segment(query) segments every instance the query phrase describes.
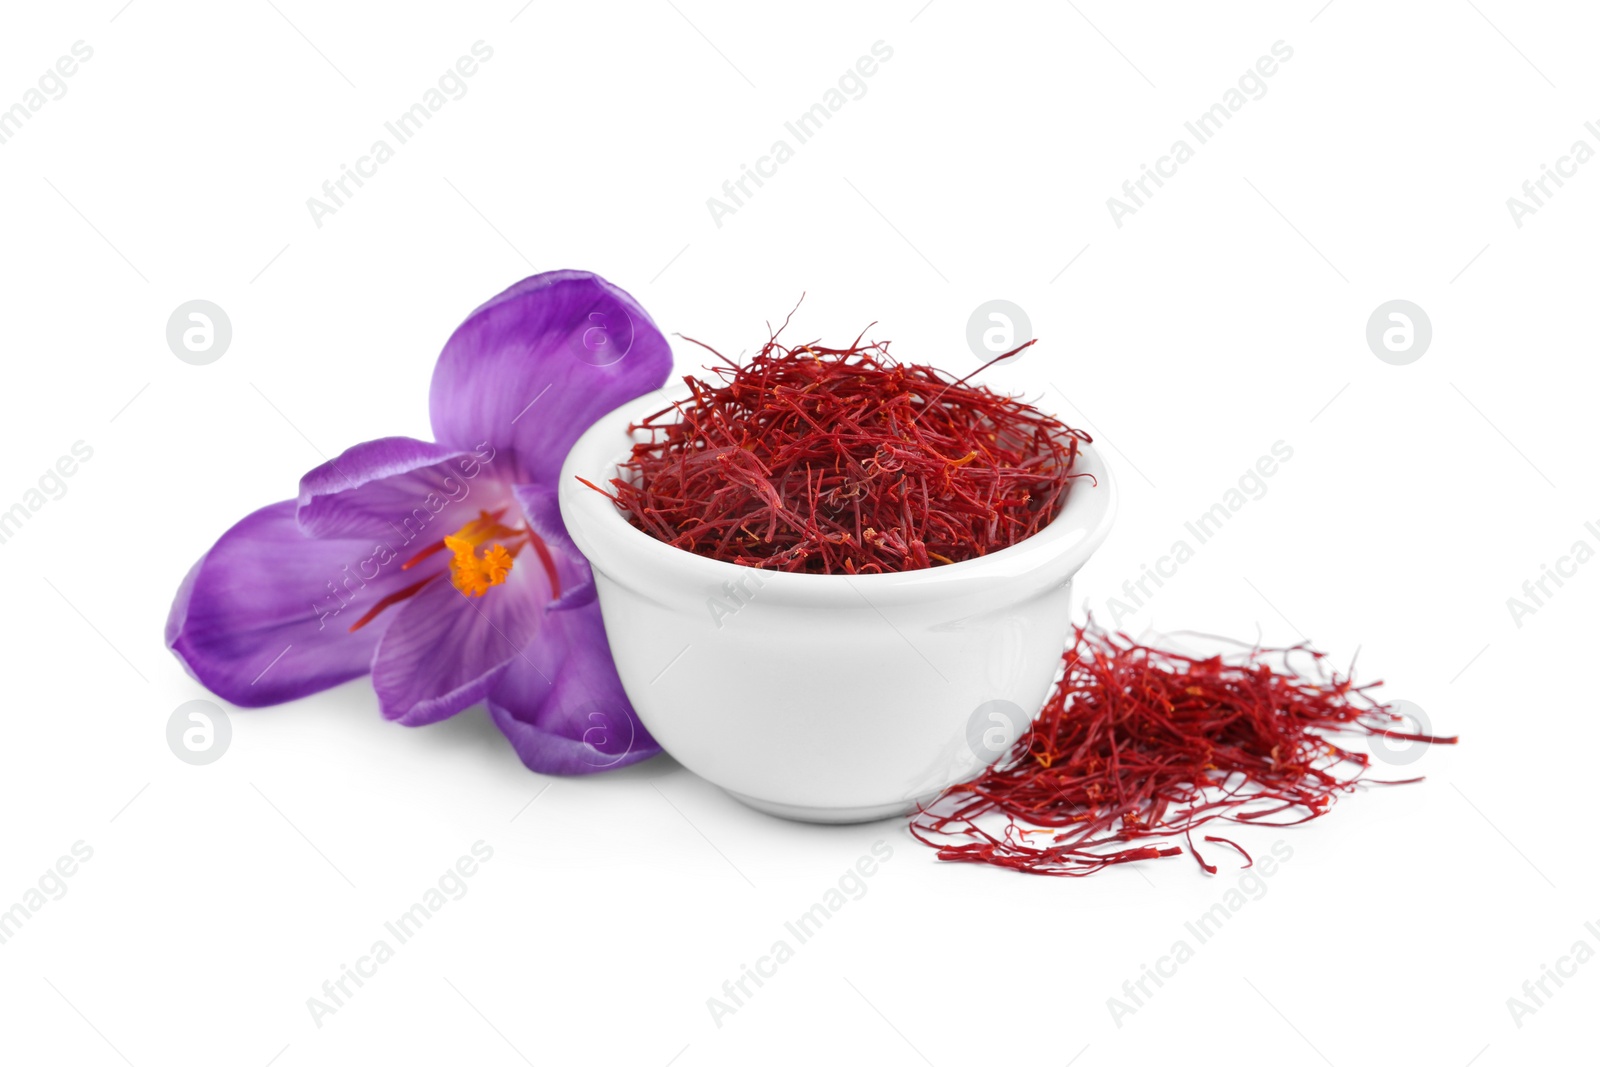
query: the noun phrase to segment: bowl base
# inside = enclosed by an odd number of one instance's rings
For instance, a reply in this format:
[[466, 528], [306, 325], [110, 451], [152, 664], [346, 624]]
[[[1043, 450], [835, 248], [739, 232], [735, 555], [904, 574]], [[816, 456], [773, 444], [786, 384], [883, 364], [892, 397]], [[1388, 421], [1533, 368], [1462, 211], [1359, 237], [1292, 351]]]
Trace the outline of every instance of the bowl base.
[[852, 807], [821, 807], [780, 803], [746, 795], [730, 790], [723, 790], [749, 807], [767, 814], [795, 821], [825, 824], [846, 824], [870, 822], [909, 814], [918, 808], [918, 800], [896, 801], [884, 804]]

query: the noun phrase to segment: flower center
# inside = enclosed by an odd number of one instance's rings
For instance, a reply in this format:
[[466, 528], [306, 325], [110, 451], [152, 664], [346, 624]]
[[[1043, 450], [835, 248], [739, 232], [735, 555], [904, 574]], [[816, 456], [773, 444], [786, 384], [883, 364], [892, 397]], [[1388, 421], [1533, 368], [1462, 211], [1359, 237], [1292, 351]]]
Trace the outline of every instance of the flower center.
[[[554, 559], [544, 541], [529, 526], [509, 527], [500, 522], [507, 509], [502, 508], [494, 512], [482, 511], [454, 533], [430, 545], [402, 564], [401, 570], [409, 570], [441, 551], [453, 553], [448, 570], [453, 586], [466, 597], [482, 597], [491, 588], [505, 583], [519, 552], [531, 543], [549, 580], [551, 599], [560, 598], [561, 586]], [[441, 576], [441, 571], [386, 596], [349, 628], [353, 632], [363, 627], [387, 608], [413, 596]]]
[[[513, 568], [515, 554], [528, 540], [527, 530], [514, 530], [500, 524], [498, 515], [480, 511], [479, 516], [461, 527], [456, 533], [443, 538], [442, 546], [454, 554], [450, 566], [452, 582], [456, 589], [470, 597], [481, 597], [492, 587], [503, 583]], [[502, 538], [514, 547], [509, 549], [500, 542]], [[492, 541], [485, 549], [479, 555], [479, 548]]]

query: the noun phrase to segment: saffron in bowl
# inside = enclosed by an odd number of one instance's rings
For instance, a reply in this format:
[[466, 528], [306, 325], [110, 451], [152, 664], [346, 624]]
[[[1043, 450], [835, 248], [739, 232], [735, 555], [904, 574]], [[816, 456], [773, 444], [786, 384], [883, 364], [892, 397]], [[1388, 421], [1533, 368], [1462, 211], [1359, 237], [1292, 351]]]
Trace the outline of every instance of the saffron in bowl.
[[881, 345], [780, 347], [773, 341], [751, 363], [723, 368], [718, 384], [690, 379], [668, 409], [649, 397], [605, 416], [585, 433], [566, 458], [558, 491], [564, 524], [592, 567], [613, 658], [628, 697], [653, 736], [685, 766], [759, 810], [811, 822], [854, 822], [905, 814], [951, 785], [974, 777], [1021, 734], [1045, 699], [1071, 629], [1071, 579], [1109, 532], [1116, 496], [1105, 462], [1088, 437], [1029, 405], [929, 369], [894, 363]]
[[924, 365], [897, 363], [882, 342], [832, 349], [815, 343], [786, 348], [773, 336], [747, 365], [725, 360], [710, 369], [717, 382], [685, 377], [688, 398], [647, 416], [632, 428], [645, 433], [605, 490], [634, 526], [666, 543], [705, 556], [749, 567], [816, 574], [874, 574], [947, 565], [1011, 546], [1036, 533], [1058, 515], [1073, 481], [1086, 475], [1074, 466], [1089, 436], [1023, 402]]

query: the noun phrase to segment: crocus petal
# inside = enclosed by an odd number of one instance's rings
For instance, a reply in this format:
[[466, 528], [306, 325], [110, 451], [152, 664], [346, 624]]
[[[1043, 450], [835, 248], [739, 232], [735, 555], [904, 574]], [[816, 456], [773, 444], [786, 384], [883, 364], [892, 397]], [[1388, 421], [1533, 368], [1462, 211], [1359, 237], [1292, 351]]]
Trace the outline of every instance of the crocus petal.
[[483, 699], [508, 662], [515, 660], [534, 638], [550, 597], [549, 583], [531, 548], [524, 548], [503, 584], [489, 588], [483, 596], [473, 598], [455, 588], [448, 577], [442, 577], [404, 604], [379, 643], [372, 665], [373, 682], [383, 716], [409, 726], [423, 725], [447, 718]]
[[302, 528], [309, 536], [382, 539], [399, 549], [428, 531], [423, 541], [435, 541], [456, 529], [480, 509], [503, 506], [503, 481], [494, 476], [493, 466], [477, 454], [403, 437], [391, 437], [359, 444], [309, 472], [301, 479], [297, 518]]
[[585, 607], [546, 614], [538, 638], [509, 664], [488, 695], [489, 712], [527, 767], [538, 773], [571, 775], [592, 773], [635, 763], [662, 751], [632, 710], [613, 664], [597, 603]]
[[514, 487], [514, 493], [528, 526], [544, 541], [550, 553], [560, 582], [561, 594], [549, 606], [549, 610], [566, 610], [592, 603], [596, 597], [593, 575], [588, 563], [569, 536], [560, 514], [555, 490], [537, 485], [519, 485]]
[[663, 385], [672, 370], [670, 346], [643, 309], [626, 293], [593, 273], [561, 270], [525, 279], [474, 311], [446, 343], [436, 366], [429, 399], [432, 424], [438, 441], [458, 449], [475, 449], [486, 440], [497, 449], [511, 451], [522, 471], [519, 481], [554, 484], [563, 460], [578, 436], [602, 415]]
[[213, 693], [239, 706], [262, 706], [299, 698], [368, 673], [374, 650], [389, 620], [382, 615], [354, 634], [348, 627], [378, 600], [417, 578], [392, 567], [385, 570], [374, 565], [375, 546], [372, 540], [307, 538], [295, 521], [296, 501], [283, 501], [254, 512], [228, 530], [185, 576], [168, 618], [165, 641], [196, 679]]

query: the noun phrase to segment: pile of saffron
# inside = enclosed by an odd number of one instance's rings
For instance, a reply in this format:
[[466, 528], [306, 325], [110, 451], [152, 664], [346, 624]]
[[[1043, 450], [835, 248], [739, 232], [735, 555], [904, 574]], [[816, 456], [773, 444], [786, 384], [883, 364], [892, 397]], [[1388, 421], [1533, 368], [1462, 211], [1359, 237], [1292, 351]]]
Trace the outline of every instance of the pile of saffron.
[[841, 350], [812, 343], [787, 348], [774, 333], [750, 362], [738, 364], [705, 345], [722, 363], [711, 369], [715, 381], [685, 377], [689, 397], [629, 428], [646, 432], [607, 489], [584, 482], [612, 498], [635, 526], [668, 544], [715, 559], [757, 568], [821, 574], [862, 574], [916, 570], [973, 558], [1010, 546], [1037, 532], [1059, 514], [1073, 478], [1081, 443], [1092, 439], [1024, 402], [923, 365], [898, 362], [889, 355], [887, 342], [855, 343]]
[[[1113, 865], [1180, 855], [1179, 837], [1208, 874], [1217, 870], [1196, 848], [1192, 833], [1213, 822], [1276, 826], [1297, 825], [1326, 814], [1339, 794], [1353, 792], [1370, 767], [1369, 753], [1349, 746], [1376, 737], [1422, 744], [1454, 744], [1458, 739], [1405, 731], [1403, 717], [1369, 695], [1381, 682], [1360, 685], [1323, 665], [1326, 655], [1304, 644], [1278, 649], [1249, 648], [1236, 655], [1196, 657], [1148, 646], [1091, 623], [1076, 628], [1062, 677], [1040, 714], [1007, 756], [974, 780], [955, 786], [912, 817], [912, 835], [937, 849], [940, 860], [982, 863], [1040, 875], [1083, 876]], [[1242, 847], [1223, 836], [1205, 836], [1203, 840], [1235, 849], [1249, 866], [1253, 861]], [[1411, 778], [1373, 783], [1400, 784], [1422, 780]]]

